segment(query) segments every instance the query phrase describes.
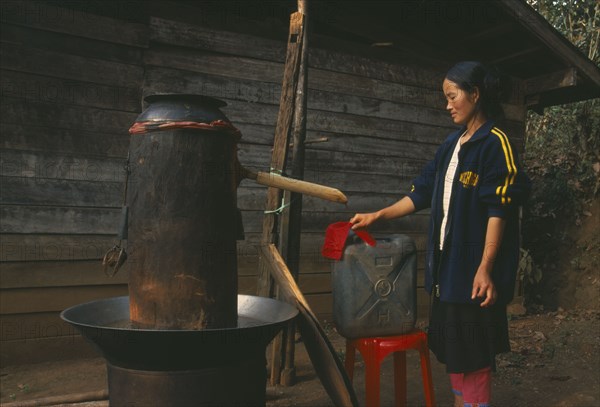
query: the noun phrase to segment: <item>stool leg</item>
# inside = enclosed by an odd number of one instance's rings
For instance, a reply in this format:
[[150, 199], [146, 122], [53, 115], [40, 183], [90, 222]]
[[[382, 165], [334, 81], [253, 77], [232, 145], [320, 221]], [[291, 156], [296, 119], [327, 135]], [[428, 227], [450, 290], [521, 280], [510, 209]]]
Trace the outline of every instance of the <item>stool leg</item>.
[[435, 404], [435, 398], [432, 377], [428, 346], [426, 340], [421, 345], [419, 351], [420, 355], [422, 376], [424, 388], [426, 405], [428, 407], [433, 407]]
[[345, 365], [345, 369], [349, 378], [351, 383], [353, 382], [353, 378], [355, 361], [355, 349], [353, 345], [351, 344], [350, 340], [347, 340], [346, 343]]
[[405, 351], [398, 351], [394, 353], [394, 371], [395, 393], [395, 402], [397, 407], [406, 406], [407, 402], [407, 394], [406, 371], [406, 355]]
[[363, 357], [365, 364], [365, 374], [366, 396], [366, 407], [379, 407], [380, 403], [380, 361], [377, 352], [378, 343], [372, 340], [365, 345]]

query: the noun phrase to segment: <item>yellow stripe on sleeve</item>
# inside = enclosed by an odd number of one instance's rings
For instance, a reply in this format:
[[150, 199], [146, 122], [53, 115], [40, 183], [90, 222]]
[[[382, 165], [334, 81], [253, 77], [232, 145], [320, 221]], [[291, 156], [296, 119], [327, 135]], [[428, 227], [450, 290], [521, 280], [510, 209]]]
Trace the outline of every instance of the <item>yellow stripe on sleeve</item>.
[[498, 129], [493, 127], [492, 132], [499, 138], [504, 154], [508, 172], [504, 182], [504, 186], [499, 186], [495, 193], [501, 197], [501, 203], [504, 204], [510, 203], [510, 196], [507, 200], [506, 193], [507, 189], [509, 185], [513, 183], [516, 175], [516, 168], [514, 164], [514, 159], [511, 147], [505, 134]]
[[510, 186], [514, 183], [517, 173], [517, 167], [516, 167], [513, 153], [511, 144], [508, 140], [508, 136], [501, 130], [497, 128], [493, 128], [496, 130], [505, 138], [506, 144], [508, 148], [509, 152], [510, 161], [512, 166], [513, 172], [513, 174], [509, 183]]

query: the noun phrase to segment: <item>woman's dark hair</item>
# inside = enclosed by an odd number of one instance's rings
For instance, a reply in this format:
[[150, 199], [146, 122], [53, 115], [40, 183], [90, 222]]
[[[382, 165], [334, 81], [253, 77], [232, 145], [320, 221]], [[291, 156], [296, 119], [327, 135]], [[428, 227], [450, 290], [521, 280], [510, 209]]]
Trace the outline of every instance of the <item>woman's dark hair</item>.
[[474, 88], [478, 88], [480, 95], [477, 105], [480, 110], [485, 114], [486, 118], [498, 120], [504, 117], [503, 110], [500, 104], [501, 98], [501, 89], [500, 76], [497, 70], [485, 66], [481, 63], [477, 61], [464, 61], [456, 64], [449, 70], [446, 76], [447, 79], [457, 84], [461, 89], [470, 93], [474, 91]]

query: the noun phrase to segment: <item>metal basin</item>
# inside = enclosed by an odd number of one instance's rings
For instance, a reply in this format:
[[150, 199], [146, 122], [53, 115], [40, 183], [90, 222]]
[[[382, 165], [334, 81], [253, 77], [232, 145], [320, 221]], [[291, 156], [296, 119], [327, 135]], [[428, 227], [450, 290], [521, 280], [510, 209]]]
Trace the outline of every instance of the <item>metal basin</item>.
[[129, 297], [115, 297], [77, 305], [61, 312], [62, 319], [76, 327], [86, 339], [93, 343], [107, 360], [109, 399], [111, 406], [229, 406], [256, 406], [265, 405], [266, 382], [266, 346], [284, 325], [298, 314], [298, 310], [290, 305], [276, 300], [256, 296], [238, 295], [238, 328], [192, 330], [164, 330], [131, 328], [129, 321]]
[[238, 295], [238, 328], [191, 330], [162, 330], [133, 328], [129, 326], [129, 296], [109, 298], [77, 305], [67, 309], [61, 313], [61, 318], [74, 326], [99, 349], [109, 362], [121, 366], [144, 369], [177, 369], [194, 368], [222, 364], [225, 360], [234, 361], [247, 352], [263, 350], [285, 323], [297, 315], [298, 310], [286, 303], [268, 298], [244, 295]]

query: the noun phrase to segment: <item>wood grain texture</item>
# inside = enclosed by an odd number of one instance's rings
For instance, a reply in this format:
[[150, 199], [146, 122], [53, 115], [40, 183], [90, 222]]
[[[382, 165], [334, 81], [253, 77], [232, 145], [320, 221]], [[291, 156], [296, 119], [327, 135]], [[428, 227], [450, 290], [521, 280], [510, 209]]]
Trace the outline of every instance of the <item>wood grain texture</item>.
[[[281, 83], [283, 67], [280, 63], [241, 57], [226, 56], [192, 52], [188, 50], [160, 49], [162, 50], [150, 50], [143, 55], [145, 63], [152, 66], [158, 66], [235, 78], [240, 78], [277, 84]], [[337, 72], [315, 69], [311, 69], [309, 75], [308, 88], [337, 93], [384, 100], [433, 108], [437, 107], [441, 109], [445, 106], [442, 91], [391, 82]], [[266, 87], [267, 97], [275, 94], [275, 87]]]
[[114, 285], [90, 286], [83, 286], [75, 288], [67, 287], [30, 288], [3, 290], [0, 299], [0, 315], [10, 314], [31, 313], [54, 311], [61, 311], [68, 307], [98, 299], [116, 296], [127, 295], [127, 286], [122, 284], [116, 284]]
[[[237, 100], [253, 103], [276, 104], [281, 94], [281, 86], [277, 83], [246, 79], [246, 76], [222, 77], [228, 71], [221, 71], [217, 74], [206, 73], [160, 67], [150, 67], [146, 73], [146, 85], [145, 92], [149, 94], [171, 91], [197, 93], [215, 97]], [[312, 109], [317, 110], [331, 111], [420, 123], [427, 122], [434, 125], [451, 127], [451, 121], [449, 116], [442, 107], [438, 108], [421, 107], [406, 103], [391, 102], [371, 97], [363, 97], [339, 92], [339, 89], [319, 90], [320, 83], [314, 78], [311, 70], [311, 79], [307, 105]]]
[[98, 59], [94, 59], [36, 48], [28, 48], [19, 44], [1, 42], [0, 47], [0, 67], [10, 70], [50, 76], [58, 78], [68, 79], [112, 86], [137, 87], [141, 85], [143, 71], [143, 67], [135, 64], [126, 64]]
[[128, 276], [128, 271], [126, 266], [120, 270], [118, 274], [113, 277], [107, 277], [102, 270], [102, 265], [100, 260], [96, 259], [91, 261], [51, 261], [29, 262], [19, 262], [3, 263], [0, 272], [0, 289], [27, 288], [60, 287], [68, 287], [87, 286], [113, 284], [127, 284]]
[[34, 266], [31, 262], [57, 262], [61, 265], [63, 261], [78, 262], [82, 260], [95, 260], [97, 266], [108, 249], [118, 242], [116, 232], [111, 235], [75, 234], [71, 235], [49, 234], [30, 234], [26, 233], [16, 234], [1, 234], [1, 250], [0, 261], [11, 263], [2, 265], [2, 271], [21, 267], [26, 268], [30, 267], [35, 268], [43, 266]]
[[[270, 163], [270, 170], [281, 173], [285, 170], [286, 166], [294, 108], [294, 104], [298, 85], [302, 48], [304, 39], [305, 17], [302, 13], [297, 12], [290, 15], [290, 25], [279, 105], [273, 143], [273, 148]], [[265, 202], [265, 210], [270, 212], [263, 214], [261, 243], [265, 245], [278, 242], [278, 229], [282, 227], [275, 211], [280, 205], [283, 193], [279, 188], [269, 187], [267, 191], [267, 196]], [[257, 295], [270, 297], [273, 293], [273, 281], [268, 270], [268, 266], [260, 256], [258, 265], [259, 270]], [[272, 380], [278, 381], [278, 375], [272, 375]], [[277, 369], [278, 362], [273, 362], [273, 369]], [[279, 346], [279, 335], [274, 348]]]
[[114, 133], [98, 131], [94, 129], [69, 129], [52, 127], [52, 124], [40, 125], [25, 123], [4, 123], [0, 122], [0, 131], [2, 135], [0, 146], [5, 149], [28, 150], [32, 152], [41, 153], [53, 152], [62, 155], [86, 156], [93, 155], [97, 157], [116, 158], [125, 159], [130, 139], [128, 132], [120, 131]]
[[0, 33], [4, 41], [28, 47], [30, 49], [41, 49], [71, 55], [135, 65], [141, 65], [144, 49], [138, 47], [110, 42], [97, 39], [73, 36], [67, 33], [61, 33], [23, 26], [16, 24], [3, 22], [0, 27]]
[[98, 207], [115, 208], [122, 204], [124, 187], [123, 182], [105, 182], [49, 179], [26, 177], [19, 178], [15, 177], [0, 177], [0, 182], [3, 192], [0, 203], [12, 205], [35, 205], [73, 207]]
[[236, 201], [235, 139], [232, 135], [209, 132], [202, 134], [190, 129], [177, 129], [133, 137], [130, 149], [132, 162], [138, 163], [128, 179], [127, 201], [129, 208], [128, 230], [130, 318], [135, 327], [153, 329], [217, 329], [237, 326], [237, 276], [236, 239], [239, 235]]
[[72, 105], [131, 112], [138, 112], [140, 103], [141, 91], [135, 87], [113, 86], [61, 78], [56, 78], [35, 74], [18, 72], [2, 69], [0, 73], [0, 88], [4, 97], [12, 97], [32, 102], [44, 102], [62, 105]]
[[[95, 14], [93, 9], [80, 10], [64, 8], [52, 3], [9, 1], [3, 4], [1, 21], [47, 31], [56, 32], [115, 43], [130, 45], [138, 47], [145, 47], [148, 43], [148, 29], [146, 25], [103, 16]], [[115, 4], [115, 16], [119, 15], [119, 6]]]
[[114, 158], [103, 156], [101, 152], [94, 155], [83, 153], [76, 154], [67, 152], [37, 151], [7, 149], [2, 151], [0, 159], [0, 176], [8, 178], [26, 178], [36, 180], [64, 180], [98, 182], [124, 182], [126, 162], [126, 158]]
[[[154, 17], [150, 21], [153, 40], [159, 43], [212, 51], [225, 54], [244, 56], [261, 60], [267, 60], [283, 63], [285, 56], [285, 47], [282, 41], [264, 38], [249, 34], [235, 33], [202, 26], [187, 24], [171, 20]], [[341, 52], [333, 48], [326, 48], [312, 47], [308, 50], [309, 54], [308, 60], [310, 69], [315, 68], [375, 78], [392, 82], [405, 83], [437, 89], [442, 82], [444, 73], [424, 66], [399, 65], [379, 60]]]
[[[46, 234], [51, 233], [80, 235], [99, 234], [115, 236], [119, 225], [121, 208], [64, 207], [36, 206], [2, 205], [0, 211], [2, 222], [0, 229], [1, 233], [26, 234]], [[357, 211], [347, 209], [338, 211], [315, 211], [302, 213], [302, 229], [310, 232], [323, 231], [328, 224], [349, 218]], [[406, 228], [407, 233], [425, 231], [428, 223], [428, 215], [421, 213], [411, 215], [398, 220], [378, 224], [373, 229], [382, 232]], [[245, 232], [261, 232], [263, 210], [258, 211], [241, 211]]]
[[17, 233], [28, 234], [47, 233], [70, 234], [97, 234], [116, 235], [120, 218], [120, 208], [111, 209], [105, 208], [77, 207], [24, 206], [16, 205], [1, 205], [0, 210], [0, 217], [2, 221], [0, 228], [0, 233]]
[[138, 114], [132, 113], [101, 109], [59, 105], [43, 102], [32, 102], [6, 97], [1, 99], [0, 111], [2, 123], [14, 124], [37, 123], [35, 124], [70, 129], [77, 129], [87, 131], [91, 129], [95, 131], [120, 133], [125, 135]]

